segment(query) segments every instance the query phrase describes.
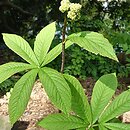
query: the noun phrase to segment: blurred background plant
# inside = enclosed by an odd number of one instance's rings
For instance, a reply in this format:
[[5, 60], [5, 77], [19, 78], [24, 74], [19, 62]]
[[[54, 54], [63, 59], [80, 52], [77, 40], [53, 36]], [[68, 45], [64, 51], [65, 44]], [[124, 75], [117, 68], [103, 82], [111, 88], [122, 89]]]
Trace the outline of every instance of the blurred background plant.
[[9, 92], [12, 87], [13, 89], [14, 85], [18, 79], [15, 77], [10, 77], [12, 78], [8, 79], [2, 83], [0, 85], [0, 96], [1, 96], [7, 92]]

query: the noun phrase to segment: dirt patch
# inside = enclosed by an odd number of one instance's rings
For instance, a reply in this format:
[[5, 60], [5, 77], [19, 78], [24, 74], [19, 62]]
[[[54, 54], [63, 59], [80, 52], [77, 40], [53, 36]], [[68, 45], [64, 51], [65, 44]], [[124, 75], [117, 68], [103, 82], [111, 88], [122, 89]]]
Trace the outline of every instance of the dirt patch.
[[[58, 109], [55, 108], [50, 101], [45, 91], [42, 87], [42, 84], [38, 81], [37, 81], [34, 86], [33, 90], [31, 94], [30, 100], [28, 104], [27, 108], [24, 113], [23, 115], [17, 123], [16, 123], [12, 129], [13, 130], [17, 130], [15, 129], [20, 130], [45, 130], [41, 128], [36, 126], [37, 121], [40, 120], [45, 117], [49, 114], [58, 112]], [[4, 97], [0, 99], [0, 115], [7, 116], [8, 114], [8, 100], [6, 96], [4, 96]]]

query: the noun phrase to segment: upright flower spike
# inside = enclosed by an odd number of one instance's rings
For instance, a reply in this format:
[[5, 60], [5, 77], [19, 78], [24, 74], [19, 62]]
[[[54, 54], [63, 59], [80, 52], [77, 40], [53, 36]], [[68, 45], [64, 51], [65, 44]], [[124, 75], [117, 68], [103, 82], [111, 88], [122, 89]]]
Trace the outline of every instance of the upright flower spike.
[[82, 7], [83, 6], [78, 3], [72, 3], [68, 0], [62, 0], [61, 3], [61, 7], [60, 5], [59, 10], [63, 13], [67, 12], [67, 17], [72, 20], [75, 20], [79, 18], [80, 16], [80, 11]]

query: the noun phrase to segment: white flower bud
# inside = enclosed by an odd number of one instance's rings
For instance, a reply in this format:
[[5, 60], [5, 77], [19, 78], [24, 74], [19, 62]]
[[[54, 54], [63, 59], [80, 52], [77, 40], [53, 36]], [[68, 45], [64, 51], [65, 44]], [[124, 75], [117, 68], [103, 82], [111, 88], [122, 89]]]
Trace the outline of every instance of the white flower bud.
[[69, 11], [67, 15], [67, 17], [71, 19], [71, 20], [75, 20], [77, 15], [76, 14], [75, 12]]
[[61, 5], [65, 3], [68, 4], [70, 4], [70, 1], [68, 0], [62, 0], [61, 3]]
[[61, 3], [61, 7], [60, 5], [59, 10], [63, 13], [69, 10], [70, 1], [68, 0], [62, 0]]
[[70, 11], [68, 13], [67, 17], [71, 19], [72, 20], [79, 19], [80, 17], [80, 11], [82, 6], [78, 3], [71, 3], [69, 7], [70, 7]]
[[82, 6], [78, 3], [71, 3], [70, 6], [70, 11], [75, 12], [76, 13], [80, 11]]
[[78, 3], [70, 3], [70, 1], [68, 0], [62, 0], [61, 3], [61, 7], [60, 5], [59, 10], [63, 13], [67, 11], [68, 11], [67, 17], [71, 19], [72, 20], [78, 19], [80, 16], [80, 11], [82, 6]]

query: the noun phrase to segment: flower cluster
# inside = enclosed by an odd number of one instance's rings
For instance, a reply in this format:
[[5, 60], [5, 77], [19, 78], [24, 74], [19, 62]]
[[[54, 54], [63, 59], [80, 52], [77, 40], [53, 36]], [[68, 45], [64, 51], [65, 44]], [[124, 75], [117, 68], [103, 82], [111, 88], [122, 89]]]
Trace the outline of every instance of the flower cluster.
[[62, 0], [61, 3], [61, 7], [60, 5], [59, 10], [63, 13], [69, 10], [70, 1], [68, 0]]
[[76, 13], [80, 11], [82, 6], [78, 3], [71, 3], [69, 7], [70, 7], [70, 11], [75, 12]]
[[78, 3], [72, 3], [68, 0], [62, 0], [61, 3], [61, 7], [60, 5], [59, 10], [63, 13], [67, 11], [68, 11], [67, 17], [71, 19], [72, 20], [76, 20], [74, 19], [79, 18], [80, 14], [80, 11], [82, 6]]

